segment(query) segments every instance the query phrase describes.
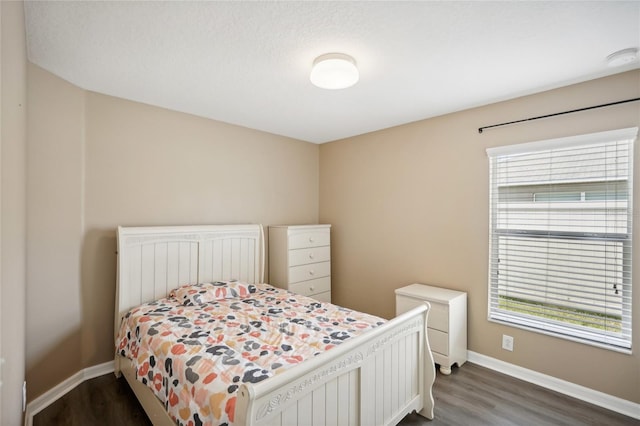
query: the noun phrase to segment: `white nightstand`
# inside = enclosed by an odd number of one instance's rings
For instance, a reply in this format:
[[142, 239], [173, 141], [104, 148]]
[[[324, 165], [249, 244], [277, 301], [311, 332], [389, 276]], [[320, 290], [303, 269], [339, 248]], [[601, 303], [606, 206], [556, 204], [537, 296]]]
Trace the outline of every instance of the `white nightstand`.
[[269, 284], [325, 302], [331, 302], [331, 272], [330, 249], [330, 225], [301, 225], [297, 226], [269, 226]]
[[451, 365], [456, 364], [460, 367], [467, 359], [467, 293], [420, 284], [413, 284], [395, 290], [396, 296], [396, 315], [406, 312], [426, 301], [430, 302], [431, 308], [428, 319], [428, 337], [435, 364], [439, 364], [441, 373], [447, 375], [451, 373]]

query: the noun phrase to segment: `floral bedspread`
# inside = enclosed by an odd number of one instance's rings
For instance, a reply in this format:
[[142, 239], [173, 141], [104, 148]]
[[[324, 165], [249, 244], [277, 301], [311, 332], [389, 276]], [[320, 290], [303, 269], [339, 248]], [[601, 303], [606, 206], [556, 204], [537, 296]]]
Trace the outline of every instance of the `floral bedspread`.
[[252, 285], [224, 282], [182, 287], [165, 298], [134, 308], [123, 319], [117, 342], [117, 353], [133, 360], [139, 380], [151, 388], [177, 423], [181, 425], [228, 425], [234, 422], [236, 393], [241, 383], [258, 382], [281, 372], [331, 348], [351, 337], [362, 333], [383, 323], [384, 319], [315, 300], [263, 284]]

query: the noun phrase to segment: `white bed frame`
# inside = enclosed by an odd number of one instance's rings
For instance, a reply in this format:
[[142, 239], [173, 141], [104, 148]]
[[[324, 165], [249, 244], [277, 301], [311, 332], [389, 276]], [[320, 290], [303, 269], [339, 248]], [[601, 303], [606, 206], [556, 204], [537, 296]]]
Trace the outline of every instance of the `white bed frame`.
[[[238, 391], [234, 425], [395, 425], [407, 414], [415, 410], [432, 420], [434, 403], [431, 389], [436, 374], [427, 338], [426, 327], [429, 305], [425, 304], [311, 359], [280, 374], [255, 384], [243, 384]], [[117, 232], [118, 264], [115, 316], [115, 331], [117, 335], [122, 317], [134, 306], [166, 296], [173, 289], [183, 284], [233, 279], [254, 283], [264, 282], [263, 231], [261, 225], [211, 225], [206, 226], [150, 227], [119, 227]], [[124, 375], [154, 425], [175, 425], [172, 420], [151, 390], [136, 379], [132, 361], [116, 354], [115, 371], [117, 376]]]

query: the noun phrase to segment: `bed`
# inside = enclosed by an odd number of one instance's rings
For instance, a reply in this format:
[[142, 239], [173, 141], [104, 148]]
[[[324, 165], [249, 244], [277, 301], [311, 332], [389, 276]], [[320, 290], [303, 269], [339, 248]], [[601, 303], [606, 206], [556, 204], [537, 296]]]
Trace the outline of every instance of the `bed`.
[[[414, 411], [429, 419], [433, 418], [434, 402], [431, 389], [435, 376], [435, 370], [425, 331], [429, 307], [425, 304], [367, 331], [278, 374], [256, 383], [241, 383], [236, 391], [233, 425], [319, 425], [330, 424], [395, 425], [406, 415]], [[203, 226], [145, 227], [119, 227], [117, 233], [118, 261], [115, 319], [116, 340], [123, 319], [132, 308], [163, 298], [186, 284], [221, 282], [241, 282], [261, 286], [264, 280], [264, 237], [261, 225], [208, 225]], [[115, 374], [124, 376], [154, 425], [176, 425], [150, 387], [137, 380], [137, 367], [132, 360], [116, 351]]]

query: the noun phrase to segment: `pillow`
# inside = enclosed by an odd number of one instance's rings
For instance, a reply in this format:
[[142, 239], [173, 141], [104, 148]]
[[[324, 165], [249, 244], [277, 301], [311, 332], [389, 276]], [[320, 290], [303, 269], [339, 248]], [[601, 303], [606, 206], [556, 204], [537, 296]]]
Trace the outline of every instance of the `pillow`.
[[217, 281], [219, 282], [192, 284], [194, 285], [186, 285], [171, 291], [169, 297], [175, 297], [179, 302], [185, 306], [190, 306], [212, 302], [218, 300], [236, 298], [245, 298], [257, 291], [256, 285], [235, 281]]

